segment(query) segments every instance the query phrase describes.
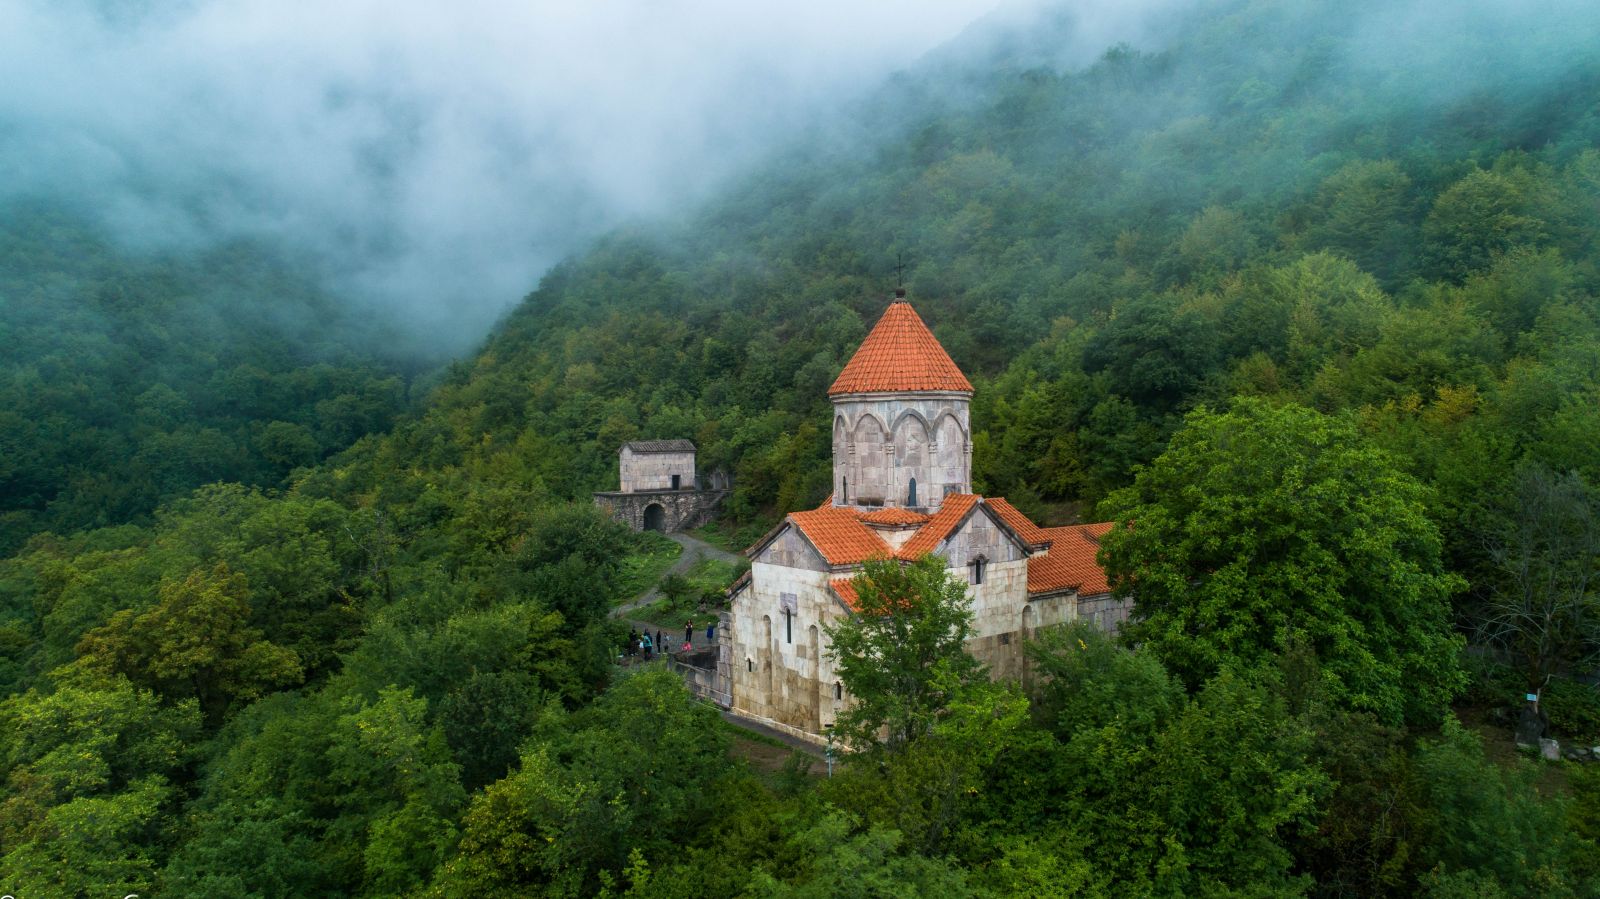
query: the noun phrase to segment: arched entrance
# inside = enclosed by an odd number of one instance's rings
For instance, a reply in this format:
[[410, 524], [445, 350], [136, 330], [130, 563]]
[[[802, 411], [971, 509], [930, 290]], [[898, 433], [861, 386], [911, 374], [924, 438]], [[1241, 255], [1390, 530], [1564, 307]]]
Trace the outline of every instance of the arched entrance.
[[660, 504], [652, 503], [645, 508], [643, 518], [643, 528], [648, 531], [666, 531], [666, 517], [664, 509]]

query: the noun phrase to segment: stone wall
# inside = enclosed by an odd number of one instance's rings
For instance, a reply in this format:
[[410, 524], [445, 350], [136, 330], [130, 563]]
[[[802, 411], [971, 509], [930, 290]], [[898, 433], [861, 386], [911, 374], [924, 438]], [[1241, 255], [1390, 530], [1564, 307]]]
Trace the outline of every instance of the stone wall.
[[697, 487], [695, 465], [696, 454], [692, 452], [659, 452], [637, 453], [625, 445], [619, 453], [620, 491], [624, 493], [673, 489], [672, 480], [673, 475], [680, 477], [678, 489], [693, 490]]
[[[863, 394], [838, 397], [834, 401], [833, 450], [834, 470], [833, 485], [835, 504], [875, 505], [936, 511], [947, 492], [971, 493], [971, 451], [968, 395], [957, 393], [907, 393], [901, 394]], [[911, 481], [916, 480], [915, 503], [911, 494]]]
[[727, 490], [687, 491], [658, 490], [631, 492], [605, 492], [593, 494], [596, 505], [607, 510], [614, 519], [637, 531], [646, 530], [647, 511], [653, 506], [661, 508], [661, 530], [669, 533], [687, 530], [704, 525], [713, 518], [719, 505], [728, 494]]
[[1132, 599], [1118, 599], [1109, 594], [1100, 594], [1092, 596], [1078, 598], [1077, 618], [1089, 622], [1101, 630], [1111, 633], [1118, 631], [1131, 615], [1133, 604]]
[[[751, 581], [735, 596], [723, 625], [727, 641], [723, 651], [726, 690], [733, 710], [810, 741], [822, 743], [825, 730], [849, 702], [829, 661], [823, 627], [850, 614], [831, 590], [831, 580], [850, 576], [859, 569], [833, 570], [792, 525], [777, 535], [753, 560]], [[967, 583], [973, 611], [973, 628], [966, 650], [989, 667], [993, 678], [1029, 682], [1030, 672], [1023, 645], [1041, 629], [1083, 619], [1112, 632], [1126, 619], [1133, 603], [1103, 595], [1080, 597], [1070, 590], [1031, 599], [1027, 591], [1028, 559], [1026, 551], [981, 506], [935, 551], [945, 560], [952, 577]], [[972, 560], [985, 559], [983, 583], [973, 584]]]
[[809, 569], [777, 565], [764, 559], [771, 547], [753, 562], [752, 582], [734, 598], [729, 627], [732, 706], [736, 712], [765, 721], [781, 731], [819, 741], [825, 724], [831, 724], [846, 701], [836, 687], [836, 677], [826, 659], [824, 626], [848, 614], [832, 592], [828, 582], [835, 574], [824, 567]]

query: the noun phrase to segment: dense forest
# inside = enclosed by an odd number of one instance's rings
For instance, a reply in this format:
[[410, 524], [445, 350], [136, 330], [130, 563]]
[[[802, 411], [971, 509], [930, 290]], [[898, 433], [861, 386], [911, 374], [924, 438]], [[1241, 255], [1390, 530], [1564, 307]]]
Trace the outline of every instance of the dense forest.
[[[1071, 18], [1048, 12], [1019, 30], [975, 29], [704, 207], [618, 232], [554, 269], [471, 357], [419, 392], [307, 280], [243, 247], [189, 261], [128, 256], [48, 204], [16, 210], [0, 233], [0, 523], [0, 745], [0, 887], [19, 896], [161, 895], [716, 896], [1287, 895], [1580, 896], [1600, 893], [1600, 766], [1520, 760], [1504, 744], [1529, 690], [1565, 744], [1600, 744], [1600, 619], [1600, 15], [1577, 7], [1436, 10], [1363, 2], [1327, 9], [1288, 0], [1218, 0], [1176, 14], [1159, 49], [1112, 48], [1086, 68], [1060, 64]], [[997, 686], [944, 653], [912, 739], [866, 748], [826, 779], [802, 759], [764, 775], [729, 753], [731, 730], [664, 671], [621, 672], [610, 606], [627, 595], [629, 562], [650, 548], [588, 506], [587, 492], [613, 486], [616, 446], [629, 439], [688, 437], [735, 482], [724, 528], [752, 533], [829, 493], [827, 387], [886, 304], [899, 259], [914, 305], [974, 383], [975, 486], [1050, 524], [1078, 517], [1142, 523], [1108, 540], [1103, 562], [1141, 606], [1119, 640], [1081, 629], [1048, 634], [1029, 650], [1043, 679]], [[890, 588], [944, 596], [934, 573], [875, 573]]]
[[37, 531], [66, 532], [148, 520], [157, 506], [214, 481], [274, 486], [293, 469], [316, 463], [365, 434], [387, 429], [405, 405], [407, 364], [373, 351], [382, 328], [361, 323], [273, 253], [244, 243], [218, 247], [192, 258], [120, 248], [89, 223], [80, 209], [35, 201], [9, 204], [0, 214], [0, 428], [0, 553], [8, 554]]

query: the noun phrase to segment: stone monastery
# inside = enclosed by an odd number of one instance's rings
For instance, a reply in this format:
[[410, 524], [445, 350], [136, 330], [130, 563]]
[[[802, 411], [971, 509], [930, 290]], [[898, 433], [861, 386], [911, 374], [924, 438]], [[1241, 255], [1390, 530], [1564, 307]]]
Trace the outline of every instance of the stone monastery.
[[896, 298], [828, 391], [833, 404], [833, 495], [818, 509], [793, 513], [748, 550], [753, 568], [730, 588], [731, 605], [721, 639], [717, 690], [735, 711], [796, 735], [818, 741], [849, 700], [827, 659], [827, 638], [822, 626], [850, 616], [857, 601], [851, 583], [866, 559], [883, 558], [914, 559], [930, 553], [945, 559], [950, 570], [970, 585], [975, 622], [968, 650], [988, 665], [996, 678], [1019, 678], [1025, 673], [1021, 642], [1037, 628], [1084, 618], [1111, 630], [1126, 618], [1130, 603], [1112, 598], [1095, 554], [1109, 523], [1041, 529], [1002, 498], [985, 498], [972, 493], [969, 405], [974, 388], [899, 291]]

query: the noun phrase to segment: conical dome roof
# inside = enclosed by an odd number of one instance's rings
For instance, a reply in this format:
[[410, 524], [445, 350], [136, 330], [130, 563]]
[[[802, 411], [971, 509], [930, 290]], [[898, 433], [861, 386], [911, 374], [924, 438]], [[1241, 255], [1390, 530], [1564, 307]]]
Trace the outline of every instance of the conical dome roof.
[[973, 387], [907, 301], [893, 302], [827, 392], [831, 396], [842, 394], [917, 391], [949, 391], [972, 393]]

